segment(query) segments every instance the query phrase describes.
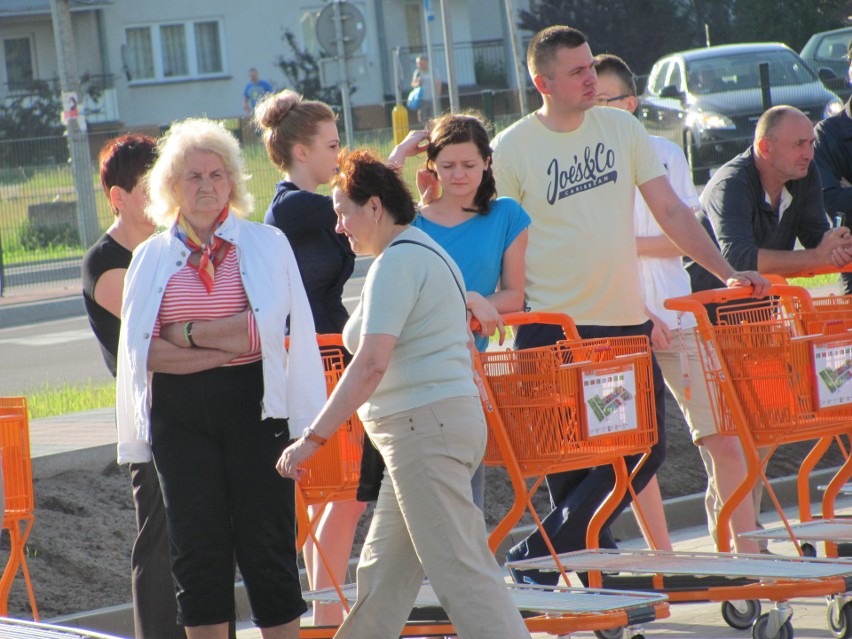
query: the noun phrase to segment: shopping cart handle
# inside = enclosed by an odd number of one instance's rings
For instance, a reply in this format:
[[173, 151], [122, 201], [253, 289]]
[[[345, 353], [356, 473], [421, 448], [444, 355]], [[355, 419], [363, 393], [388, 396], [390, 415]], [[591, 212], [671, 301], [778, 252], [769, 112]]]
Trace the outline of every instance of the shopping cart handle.
[[[341, 334], [316, 334], [317, 343], [319, 347], [330, 346], [344, 346]], [[285, 348], [289, 350], [289, 336], [285, 338]]]
[[[696, 292], [686, 296], [671, 298], [664, 301], [664, 306], [669, 310], [693, 312], [703, 310], [703, 306], [710, 304], [721, 304], [736, 300], [753, 298], [753, 287], [737, 287], [714, 289]], [[806, 289], [802, 287], [779, 284], [772, 284], [768, 294], [772, 296], [784, 296], [797, 298], [809, 306], [810, 302], [810, 297]]]
[[788, 280], [794, 278], [809, 278], [817, 275], [828, 274], [847, 273], [852, 272], [852, 261], [850, 263], [839, 269], [831, 265], [816, 267], [798, 272], [781, 275], [773, 275], [773, 280], [776, 278]]
[[[518, 326], [530, 324], [551, 324], [561, 326], [567, 339], [575, 340], [580, 338], [575, 323], [568, 315], [561, 313], [539, 312], [515, 312], [511, 313], [500, 314], [506, 326]], [[479, 331], [481, 326], [478, 320], [472, 317], [470, 327], [473, 332]]]

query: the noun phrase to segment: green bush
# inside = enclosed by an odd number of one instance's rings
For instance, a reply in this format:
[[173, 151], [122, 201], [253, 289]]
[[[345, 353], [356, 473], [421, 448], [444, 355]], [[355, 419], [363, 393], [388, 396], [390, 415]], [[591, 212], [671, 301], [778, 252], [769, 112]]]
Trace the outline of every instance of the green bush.
[[33, 250], [58, 247], [77, 247], [80, 243], [79, 235], [76, 227], [69, 224], [43, 225], [35, 225], [25, 219], [19, 231], [19, 243], [25, 250]]

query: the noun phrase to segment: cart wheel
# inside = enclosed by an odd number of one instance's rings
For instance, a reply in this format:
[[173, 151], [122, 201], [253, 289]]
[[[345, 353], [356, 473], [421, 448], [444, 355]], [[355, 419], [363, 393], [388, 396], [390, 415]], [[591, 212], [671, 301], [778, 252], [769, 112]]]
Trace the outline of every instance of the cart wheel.
[[743, 630], [750, 628], [761, 613], [761, 605], [759, 600], [745, 600], [739, 603], [740, 606], [745, 606], [745, 610], [741, 611], [736, 604], [728, 601], [723, 602], [721, 608], [721, 613], [724, 620], [729, 626], [736, 629]]
[[837, 599], [833, 599], [828, 603], [827, 614], [827, 619], [829, 628], [833, 636], [837, 639], [849, 639], [852, 635], [852, 601], [840, 606]]
[[769, 617], [768, 613], [764, 613], [758, 617], [752, 629], [752, 635], [753, 639], [794, 639], [793, 627], [789, 619], [781, 626], [778, 633], [772, 637], [767, 634], [767, 628]]
[[803, 557], [808, 557], [813, 558], [817, 557], [817, 550], [815, 546], [810, 543], [806, 542], [801, 544], [801, 549]]
[[622, 639], [623, 635], [623, 627], [604, 630], [595, 630], [594, 635], [599, 639]]

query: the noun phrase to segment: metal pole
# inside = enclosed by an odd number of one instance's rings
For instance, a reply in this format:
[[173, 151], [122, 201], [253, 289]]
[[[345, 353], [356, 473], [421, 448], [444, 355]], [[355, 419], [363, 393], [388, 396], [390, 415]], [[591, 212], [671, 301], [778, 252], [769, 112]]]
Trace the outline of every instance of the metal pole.
[[337, 46], [337, 55], [340, 78], [341, 78], [338, 86], [341, 94], [346, 140], [346, 146], [351, 149], [352, 147], [352, 118], [346, 60], [346, 56], [343, 39], [344, 35], [340, 5], [341, 0], [335, 0], [334, 4], [335, 26], [335, 30]]
[[525, 116], [528, 112], [527, 98], [526, 93], [526, 79], [527, 71], [523, 64], [520, 54], [517, 32], [513, 20], [513, 7], [512, 0], [505, 0], [508, 28], [514, 65], [516, 76], [518, 97], [521, 116]]
[[[87, 132], [82, 130], [76, 117], [68, 120], [67, 133], [70, 159], [77, 198], [77, 221], [81, 244], [85, 247], [91, 246], [100, 235], [92, 175], [92, 165]], [[83, 101], [80, 90], [70, 12], [68, 0], [50, 0], [52, 18], [61, 88], [62, 92], [72, 92], [77, 94], [79, 103]]]
[[445, 49], [446, 66], [450, 105], [450, 113], [456, 113], [459, 109], [459, 105], [458, 88], [456, 75], [454, 49], [451, 22], [448, 15], [448, 6], [445, 0], [440, 0], [442, 26]]
[[[431, 37], [430, 28], [430, 23], [434, 18], [431, 9], [431, 0], [424, 0], [424, 18], [427, 56], [430, 67], [430, 77], [434, 79], [434, 61]], [[439, 108], [440, 96], [434, 95], [434, 82], [433, 80], [432, 101], [432, 105], [433, 117], [437, 118], [439, 114]]]
[[395, 97], [395, 105], [402, 105], [402, 95], [400, 85], [401, 84], [400, 51], [400, 47], [395, 47], [392, 54]]

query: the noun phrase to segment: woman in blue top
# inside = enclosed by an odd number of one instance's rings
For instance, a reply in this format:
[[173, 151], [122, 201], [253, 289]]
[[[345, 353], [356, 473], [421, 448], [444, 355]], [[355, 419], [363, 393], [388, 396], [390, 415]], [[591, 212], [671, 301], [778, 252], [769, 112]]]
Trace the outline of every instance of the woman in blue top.
[[[414, 131], [390, 154], [389, 161], [401, 167], [406, 158], [426, 150], [426, 170], [436, 179], [441, 194], [423, 207], [412, 225], [423, 230], [441, 245], [459, 266], [467, 291], [467, 306], [469, 311], [483, 326], [481, 334], [476, 337], [477, 350], [487, 350], [490, 335], [497, 329], [503, 331], [499, 314], [524, 310], [525, 258], [530, 217], [512, 198], [496, 198], [496, 188], [491, 166], [492, 151], [486, 129], [476, 116], [460, 114], [448, 114], [435, 121], [430, 131]], [[481, 465], [473, 479], [474, 501], [482, 510], [484, 498], [484, 473]], [[425, 177], [421, 171], [417, 181], [423, 183]]]

